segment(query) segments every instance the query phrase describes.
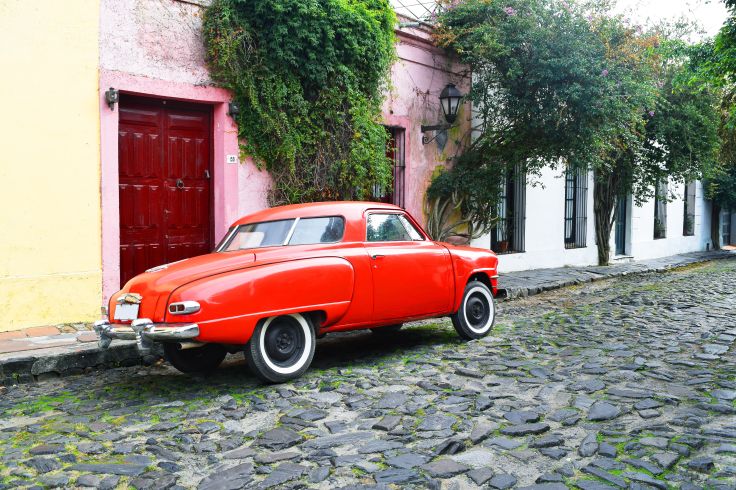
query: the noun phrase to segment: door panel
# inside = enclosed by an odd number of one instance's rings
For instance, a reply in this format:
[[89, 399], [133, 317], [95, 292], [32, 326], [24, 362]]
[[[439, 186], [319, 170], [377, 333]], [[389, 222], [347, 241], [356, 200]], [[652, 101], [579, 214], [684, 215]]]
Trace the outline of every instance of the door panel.
[[209, 252], [212, 244], [210, 223], [211, 211], [211, 115], [209, 107], [192, 105], [168, 101], [121, 96], [119, 132], [119, 162], [121, 283], [154, 266]]
[[386, 242], [366, 243], [365, 247], [372, 260], [374, 298], [373, 321], [380, 322], [390, 320], [444, 314], [450, 312], [454, 290], [451, 259], [448, 251], [443, 247], [429, 241], [417, 241], [413, 242]]

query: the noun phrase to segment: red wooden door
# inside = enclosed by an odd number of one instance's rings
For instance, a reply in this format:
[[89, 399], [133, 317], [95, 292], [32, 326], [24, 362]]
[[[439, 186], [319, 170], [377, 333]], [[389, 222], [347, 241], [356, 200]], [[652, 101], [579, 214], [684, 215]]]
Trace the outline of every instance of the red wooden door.
[[210, 252], [211, 248], [211, 111], [209, 107], [161, 100], [122, 96], [119, 107], [119, 176], [121, 285], [150, 267]]

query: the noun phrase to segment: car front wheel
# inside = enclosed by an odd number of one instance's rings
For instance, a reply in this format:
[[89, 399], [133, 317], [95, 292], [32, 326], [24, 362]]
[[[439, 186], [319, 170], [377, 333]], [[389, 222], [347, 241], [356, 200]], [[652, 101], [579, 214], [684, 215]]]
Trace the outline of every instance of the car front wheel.
[[477, 281], [471, 281], [465, 288], [461, 304], [457, 312], [451, 316], [453, 325], [460, 337], [467, 340], [477, 339], [485, 336], [492, 328], [495, 322], [495, 306], [493, 296], [491, 291], [484, 283]]
[[185, 349], [181, 349], [180, 345], [175, 343], [165, 343], [163, 346], [164, 353], [166, 360], [178, 370], [185, 373], [206, 372], [216, 369], [223, 361], [227, 353], [223, 346], [216, 344], [206, 344], [200, 347]]
[[271, 317], [259, 323], [245, 349], [245, 357], [253, 373], [264, 381], [272, 383], [279, 383], [298, 378], [307, 370], [313, 359], [316, 343], [314, 330], [309, 319], [301, 314], [286, 315]]

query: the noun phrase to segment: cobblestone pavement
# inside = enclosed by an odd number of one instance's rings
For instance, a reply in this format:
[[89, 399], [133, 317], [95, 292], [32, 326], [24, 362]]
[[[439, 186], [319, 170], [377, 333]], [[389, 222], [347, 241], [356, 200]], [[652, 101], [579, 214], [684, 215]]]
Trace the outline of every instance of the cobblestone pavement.
[[386, 338], [366, 332], [329, 336], [319, 342], [313, 368], [301, 380], [278, 386], [258, 385], [238, 357], [207, 378], [181, 375], [165, 365], [119, 369], [0, 389], [0, 487], [44, 486], [118, 488], [197, 487], [207, 489], [294, 487], [498, 488], [525, 487], [552, 489], [576, 486], [584, 490], [610, 488], [736, 488], [736, 372], [733, 342], [736, 337], [736, 259], [666, 273], [628, 276], [498, 304], [499, 320], [492, 336], [471, 343], [460, 343], [447, 321], [423, 322]]

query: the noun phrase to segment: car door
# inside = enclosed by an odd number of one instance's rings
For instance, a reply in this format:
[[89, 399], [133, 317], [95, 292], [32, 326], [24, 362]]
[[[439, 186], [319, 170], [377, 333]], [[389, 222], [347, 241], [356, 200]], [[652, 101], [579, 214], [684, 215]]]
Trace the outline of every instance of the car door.
[[366, 214], [366, 238], [365, 247], [371, 259], [374, 303], [372, 321], [377, 322], [397, 320], [448, 313], [451, 308], [454, 286], [451, 258], [447, 249], [426, 238], [403, 213], [395, 212], [373, 211]]

